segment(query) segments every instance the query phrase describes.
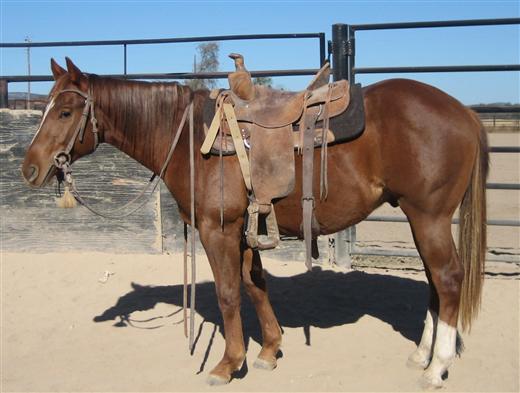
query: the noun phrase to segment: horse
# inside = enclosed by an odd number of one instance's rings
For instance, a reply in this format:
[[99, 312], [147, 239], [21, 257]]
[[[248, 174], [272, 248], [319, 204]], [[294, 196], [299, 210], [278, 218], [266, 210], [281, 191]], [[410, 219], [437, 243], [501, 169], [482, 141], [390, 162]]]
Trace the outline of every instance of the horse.
[[[323, 235], [335, 233], [361, 221], [383, 203], [399, 206], [408, 219], [430, 288], [430, 296], [421, 340], [407, 362], [409, 366], [423, 369], [421, 380], [424, 386], [440, 387], [443, 383], [443, 376], [457, 354], [458, 326], [468, 331], [479, 310], [484, 271], [486, 244], [486, 200], [485, 187], [489, 164], [487, 136], [477, 115], [454, 98], [432, 86], [406, 79], [390, 79], [365, 87], [363, 91], [366, 121], [363, 134], [350, 142], [328, 146], [328, 197], [324, 201], [316, 200], [315, 213]], [[213, 272], [219, 308], [223, 318], [225, 341], [224, 355], [208, 376], [208, 384], [226, 384], [242, 365], [246, 357], [240, 312], [242, 283], [255, 308], [261, 328], [262, 346], [253, 366], [272, 371], [277, 365], [277, 356], [282, 340], [281, 330], [269, 299], [259, 250], [251, 248], [242, 240], [248, 197], [237, 159], [233, 156], [223, 156], [225, 196], [220, 198], [220, 162], [218, 156], [195, 155], [195, 223], [190, 220], [190, 183], [188, 123], [183, 123], [188, 105], [193, 107], [193, 141], [195, 149], [199, 149], [205, 137], [201, 111], [210, 93], [206, 90], [192, 91], [189, 87], [173, 82], [149, 82], [124, 80], [84, 73], [67, 57], [66, 70], [51, 59], [51, 69], [55, 82], [49, 94], [49, 102], [37, 131], [26, 153], [21, 169], [26, 182], [32, 187], [41, 187], [49, 183], [57, 172], [54, 158], [69, 145], [71, 163], [94, 151], [98, 143], [111, 144], [157, 174], [162, 173], [162, 179], [176, 201], [183, 221], [196, 227]], [[280, 233], [301, 237], [302, 159], [298, 154], [295, 158], [296, 176], [294, 191], [286, 197], [275, 201], [274, 206]], [[460, 206], [460, 223], [458, 251], [451, 233], [452, 216]], [[176, 135], [179, 143], [166, 170], [161, 170], [168, 154], [169, 143]], [[315, 173], [314, 188], [319, 189], [319, 176]], [[77, 130], [81, 122], [84, 130], [79, 137]], [[95, 114], [97, 122], [85, 122]], [[224, 214], [221, 221], [221, 202]], [[320, 155], [316, 148], [315, 159]]]

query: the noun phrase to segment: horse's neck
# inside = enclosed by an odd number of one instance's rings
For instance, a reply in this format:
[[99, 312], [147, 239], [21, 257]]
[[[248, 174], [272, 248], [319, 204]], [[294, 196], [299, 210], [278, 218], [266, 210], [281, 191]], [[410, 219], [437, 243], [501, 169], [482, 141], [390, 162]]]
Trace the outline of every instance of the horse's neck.
[[[103, 115], [104, 122], [103, 141], [114, 146], [158, 175], [166, 160], [169, 150], [179, 126], [183, 113], [190, 102], [183, 95], [183, 88], [172, 84], [161, 84], [139, 85], [139, 91], [129, 93], [124, 91], [126, 86], [122, 84], [111, 88], [109, 99], [102, 99], [99, 108]], [[189, 140], [188, 132], [183, 131], [171, 162], [168, 166], [176, 166], [175, 161], [187, 161], [184, 156], [188, 153], [187, 145]], [[129, 94], [133, 95], [129, 98]]]

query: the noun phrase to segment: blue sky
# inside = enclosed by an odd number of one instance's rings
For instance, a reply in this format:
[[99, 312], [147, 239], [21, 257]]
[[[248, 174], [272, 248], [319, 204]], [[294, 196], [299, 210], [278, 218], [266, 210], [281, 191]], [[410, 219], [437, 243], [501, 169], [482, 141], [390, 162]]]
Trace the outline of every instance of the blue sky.
[[[332, 23], [365, 23], [520, 17], [519, 1], [320, 1], [109, 1], [46, 1], [0, 0], [1, 42], [21, 42], [28, 36], [34, 42], [155, 38], [240, 34], [324, 32], [330, 40]], [[357, 32], [356, 65], [361, 67], [382, 66], [492, 64], [519, 64], [520, 49], [519, 26], [479, 27]], [[464, 73], [379, 75], [359, 75], [356, 79], [366, 85], [385, 78], [401, 76], [421, 80], [443, 89], [466, 104], [485, 103], [501, 101], [520, 102], [520, 72]], [[232, 70], [232, 62], [226, 57], [229, 52], [244, 53], [248, 69], [318, 68], [318, 39], [296, 40], [228, 41], [221, 43], [220, 64], [223, 71]], [[31, 48], [32, 74], [49, 74], [49, 59], [53, 57], [63, 64], [65, 55], [71, 57], [82, 70], [100, 74], [123, 73], [123, 54], [122, 47]], [[147, 46], [130, 46], [128, 50], [128, 73], [191, 71], [196, 44], [164, 44]], [[26, 54], [24, 49], [1, 49], [0, 75], [26, 74]], [[275, 78], [275, 84], [293, 90], [303, 88], [310, 77]], [[32, 91], [46, 93], [50, 87], [50, 83], [32, 83]], [[10, 84], [10, 91], [25, 91], [28, 84]]]

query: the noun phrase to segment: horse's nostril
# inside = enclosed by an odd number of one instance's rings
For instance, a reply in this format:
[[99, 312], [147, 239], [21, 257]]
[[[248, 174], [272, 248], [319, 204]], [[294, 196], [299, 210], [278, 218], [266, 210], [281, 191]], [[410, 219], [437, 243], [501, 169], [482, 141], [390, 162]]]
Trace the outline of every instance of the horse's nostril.
[[25, 176], [28, 182], [30, 183], [34, 182], [37, 178], [39, 173], [39, 171], [38, 167], [34, 165], [30, 165], [27, 169]]

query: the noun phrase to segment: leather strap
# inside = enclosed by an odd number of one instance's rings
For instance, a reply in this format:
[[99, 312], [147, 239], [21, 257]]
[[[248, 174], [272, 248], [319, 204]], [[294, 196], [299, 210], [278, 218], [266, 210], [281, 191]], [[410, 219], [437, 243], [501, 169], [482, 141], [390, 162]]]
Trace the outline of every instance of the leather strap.
[[318, 117], [317, 113], [312, 114], [305, 110], [304, 117], [305, 128], [303, 131], [303, 148], [302, 183], [302, 223], [306, 254], [305, 264], [310, 271], [312, 268], [312, 256], [313, 218], [313, 214], [315, 201], [313, 193], [313, 168], [314, 146], [314, 134], [316, 121]]
[[189, 138], [190, 160], [190, 210], [191, 232], [191, 237], [190, 241], [191, 245], [191, 280], [190, 303], [190, 330], [189, 345], [190, 351], [193, 351], [194, 347], [195, 307], [196, 283], [196, 252], [195, 233], [196, 229], [195, 212], [195, 170], [194, 147], [194, 121], [193, 104], [189, 104]]
[[249, 161], [236, 117], [234, 110], [231, 104], [223, 103], [223, 108], [232, 136], [240, 166], [246, 187], [248, 191], [252, 191], [250, 166]]
[[200, 149], [201, 153], [205, 155], [209, 153], [217, 135], [220, 127], [220, 119], [221, 121], [220, 111], [216, 111], [215, 115], [213, 118], [205, 139]]
[[188, 296], [188, 289], [187, 291], [188, 283], [188, 227], [185, 222], [183, 226], [184, 228], [183, 234], [184, 236], [183, 259], [183, 322], [184, 334], [187, 339], [188, 337], [188, 316], [187, 312], [188, 306], [187, 302]]
[[[71, 192], [78, 202], [93, 213], [99, 216], [110, 219], [120, 219], [129, 216], [138, 210], [148, 202], [147, 198], [130, 210], [124, 213], [115, 214], [129, 207], [143, 197], [156, 178], [155, 173], [146, 185], [138, 195], [134, 198], [120, 207], [104, 212], [99, 211], [88, 204], [82, 197], [71, 176], [69, 182]], [[185, 109], [180, 123], [173, 141], [171, 145], [165, 161], [160, 172], [159, 177], [148, 194], [148, 199], [153, 194], [160, 180], [164, 175], [178, 143], [189, 112], [193, 105], [191, 102]], [[65, 157], [65, 162], [60, 158], [64, 157], [63, 152], [54, 159], [58, 162], [57, 168], [70, 170], [70, 155], [68, 162]]]
[[327, 149], [328, 147], [327, 134], [329, 126], [329, 104], [331, 100], [332, 92], [332, 84], [328, 84], [328, 91], [325, 103], [324, 102], [322, 132], [321, 139], [322, 137], [321, 154], [320, 179], [320, 200], [326, 200], [328, 193], [328, 180], [327, 176], [328, 170]]

